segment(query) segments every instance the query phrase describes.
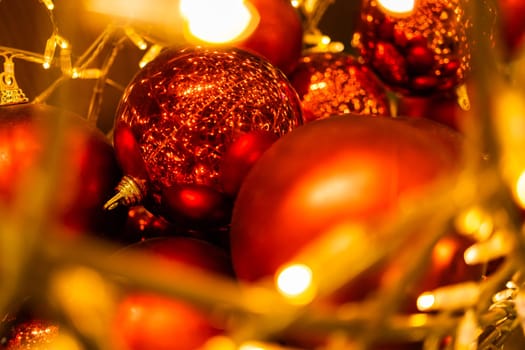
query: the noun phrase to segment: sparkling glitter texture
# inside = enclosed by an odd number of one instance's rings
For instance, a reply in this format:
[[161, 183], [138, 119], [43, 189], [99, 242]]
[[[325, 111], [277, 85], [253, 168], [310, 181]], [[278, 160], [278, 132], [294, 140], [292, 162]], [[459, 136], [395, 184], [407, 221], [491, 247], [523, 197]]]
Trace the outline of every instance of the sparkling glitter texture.
[[389, 115], [389, 102], [386, 95], [386, 91], [373, 72], [350, 55], [345, 53], [312, 53], [302, 57], [294, 71], [290, 76], [290, 81], [299, 94], [302, 104], [304, 119], [308, 121], [324, 118], [332, 115], [349, 113], [371, 115]]
[[13, 330], [13, 335], [7, 344], [6, 350], [18, 350], [41, 349], [47, 349], [51, 342], [57, 338], [59, 334], [59, 330], [58, 326], [36, 320], [32, 320], [21, 324], [17, 326]]
[[409, 95], [425, 95], [450, 90], [462, 83], [470, 69], [470, 48], [468, 40], [468, 32], [472, 24], [465, 11], [467, 0], [420, 0], [416, 2], [416, 8], [409, 16], [395, 17], [384, 12], [376, 0], [364, 0], [360, 22], [351, 44], [357, 48], [364, 59], [377, 73], [382, 80], [394, 90]]
[[136, 177], [146, 174], [149, 179], [137, 179], [145, 181], [148, 193], [158, 205], [162, 190], [176, 185], [193, 184], [209, 186], [220, 192], [219, 171], [221, 158], [230, 144], [240, 135], [257, 130], [269, 131], [280, 137], [302, 123], [300, 102], [296, 92], [282, 72], [258, 56], [238, 49], [218, 49], [194, 47], [182, 49], [169, 48], [137, 74], [126, 90], [117, 112], [115, 133], [119, 134], [120, 129], [133, 136], [136, 147], [128, 147], [140, 151], [140, 166], [131, 160], [137, 156], [118, 151], [119, 143], [114, 144], [125, 172]]

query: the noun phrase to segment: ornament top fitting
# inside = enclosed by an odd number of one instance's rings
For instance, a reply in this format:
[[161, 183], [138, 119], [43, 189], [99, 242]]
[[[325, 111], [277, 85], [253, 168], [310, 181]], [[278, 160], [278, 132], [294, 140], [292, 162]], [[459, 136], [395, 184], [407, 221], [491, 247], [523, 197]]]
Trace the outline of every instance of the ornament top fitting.
[[19, 88], [15, 78], [14, 71], [14, 64], [11, 56], [3, 55], [4, 59], [4, 71], [0, 73], [0, 106], [24, 103], [28, 102], [28, 99], [22, 90]]

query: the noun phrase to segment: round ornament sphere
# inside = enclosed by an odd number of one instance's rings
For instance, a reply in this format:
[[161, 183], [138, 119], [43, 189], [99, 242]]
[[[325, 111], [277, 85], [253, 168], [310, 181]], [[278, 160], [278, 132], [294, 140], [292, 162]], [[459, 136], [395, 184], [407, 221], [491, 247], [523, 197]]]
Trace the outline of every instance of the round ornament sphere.
[[453, 89], [464, 81], [470, 69], [471, 48], [467, 37], [471, 24], [466, 13], [464, 0], [423, 0], [415, 2], [415, 9], [399, 12], [398, 9], [383, 5], [383, 1], [367, 0], [363, 3], [357, 30], [351, 44], [357, 48], [365, 61], [391, 89], [406, 95], [428, 95]]
[[263, 131], [279, 137], [289, 132], [303, 122], [298, 95], [283, 73], [260, 56], [236, 48], [213, 48], [193, 47], [182, 49], [168, 48], [138, 73], [127, 87], [118, 109], [115, 124], [114, 142], [117, 157], [126, 175], [117, 195], [108, 206], [120, 203], [127, 205], [143, 202], [154, 214], [159, 214], [180, 225], [192, 228], [220, 226], [230, 222], [231, 196], [226, 194], [221, 179], [221, 161], [231, 144], [244, 135], [252, 132]]
[[468, 111], [464, 111], [459, 105], [457, 101], [457, 97], [452, 95], [437, 95], [433, 96], [407, 96], [401, 97], [398, 101], [397, 110], [399, 115], [406, 117], [421, 118], [427, 118], [448, 126], [460, 132], [465, 133], [469, 120], [472, 116]]
[[170, 223], [161, 217], [154, 215], [143, 206], [141, 205], [129, 207], [127, 218], [124, 227], [119, 234], [115, 237], [118, 242], [125, 245], [132, 244], [152, 238], [173, 236], [179, 232], [176, 226]]
[[298, 93], [301, 100], [305, 122], [328, 117], [332, 115], [350, 113], [372, 115], [389, 115], [389, 103], [385, 89], [379, 80], [369, 68], [347, 53], [313, 53], [302, 56], [294, 71], [289, 75], [290, 81]]
[[[155, 294], [138, 291], [133, 291], [124, 295], [117, 306], [112, 328], [113, 340], [120, 348], [132, 350], [190, 350], [200, 348], [209, 338], [222, 332], [221, 325], [217, 325], [201, 310], [183, 301]], [[174, 262], [207, 272], [229, 277], [233, 274], [229, 257], [224, 251], [208, 243], [196, 239], [179, 237], [159, 238], [147, 240], [124, 249], [120, 254], [125, 254], [132, 251], [140, 251], [154, 255], [169, 264]]]
[[[307, 245], [341, 223], [362, 224], [372, 228], [394, 213], [401, 201], [409, 196], [420, 195], [438, 178], [451, 174], [459, 169], [463, 140], [460, 134], [445, 126], [426, 119], [412, 119], [343, 115], [330, 117], [305, 124], [279, 140], [269, 148], [254, 166], [246, 178], [238, 194], [233, 212], [230, 235], [232, 261], [238, 278], [245, 281], [255, 281], [273, 276], [283, 265], [291, 260]], [[359, 282], [343, 290], [350, 292], [342, 298], [356, 300], [381, 282], [379, 277], [389, 279], [389, 271], [396, 271], [388, 268], [364, 277]], [[435, 260], [444, 266], [459, 270], [458, 265]], [[454, 258], [457, 245], [452, 244], [448, 256]], [[429, 274], [435, 278], [440, 270], [431, 268]], [[414, 246], [405, 249], [415, 249], [418, 241], [417, 235], [413, 238]], [[441, 277], [430, 280], [443, 282]]]
[[253, 5], [257, 11], [259, 16], [259, 21], [253, 33], [236, 45], [240, 48], [258, 53], [264, 57], [275, 66], [280, 69], [286, 74], [290, 73], [301, 56], [303, 45], [303, 27], [299, 13], [297, 11], [288, 0], [248, 0]]
[[59, 336], [59, 326], [53, 323], [36, 319], [32, 319], [20, 323], [15, 326], [14, 325], [4, 340], [6, 341], [5, 348], [3, 345], [1, 349], [10, 350], [37, 349], [45, 349], [53, 346], [52, 342], [56, 341]]
[[[50, 220], [63, 226], [73, 234], [92, 232], [109, 238], [125, 224], [126, 211], [107, 212], [103, 210], [104, 202], [110, 198], [122, 174], [116, 159], [113, 148], [103, 133], [90, 125], [80, 116], [48, 105], [28, 103], [0, 107], [0, 202], [5, 209], [14, 208], [31, 186], [40, 186], [50, 180], [54, 193], [47, 200], [44, 208]], [[57, 160], [56, 167], [50, 169], [49, 158], [43, 158], [53, 153]], [[63, 141], [57, 145], [56, 139]], [[32, 198], [24, 198], [25, 203]], [[57, 130], [61, 132], [59, 138]]]
[[515, 58], [518, 53], [522, 50], [525, 38], [525, 21], [523, 21], [525, 14], [525, 2], [518, 0], [497, 0], [498, 10], [498, 20], [500, 31], [500, 35], [505, 48], [507, 57], [511, 60]]

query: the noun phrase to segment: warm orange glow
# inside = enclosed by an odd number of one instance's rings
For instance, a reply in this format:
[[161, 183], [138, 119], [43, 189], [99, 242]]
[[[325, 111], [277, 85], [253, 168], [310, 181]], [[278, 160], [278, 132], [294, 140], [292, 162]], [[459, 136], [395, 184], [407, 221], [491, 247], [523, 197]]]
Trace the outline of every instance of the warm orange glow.
[[380, 8], [384, 10], [388, 14], [394, 16], [405, 16], [409, 15], [414, 11], [416, 4], [415, 5], [416, 0], [378, 0], [378, 4]]
[[243, 0], [180, 0], [180, 12], [186, 21], [190, 36], [201, 41], [218, 44], [222, 43], [226, 43], [237, 40], [241, 37], [245, 36], [247, 31], [253, 30], [254, 21], [258, 18], [253, 7], [248, 4]]
[[441, 239], [435, 246], [433, 252], [433, 259], [437, 266], [448, 266], [452, 261], [457, 249], [457, 245], [455, 241], [451, 239]]

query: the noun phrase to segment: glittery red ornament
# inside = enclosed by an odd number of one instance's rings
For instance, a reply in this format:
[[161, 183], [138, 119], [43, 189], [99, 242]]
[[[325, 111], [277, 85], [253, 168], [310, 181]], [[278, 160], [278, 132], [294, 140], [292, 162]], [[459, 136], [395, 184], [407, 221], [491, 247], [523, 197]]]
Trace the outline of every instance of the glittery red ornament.
[[237, 45], [240, 48], [253, 51], [265, 57], [268, 61], [287, 74], [293, 69], [301, 55], [303, 44], [303, 27], [299, 14], [289, 0], [249, 0], [257, 10], [259, 17], [259, 22], [253, 33]]
[[169, 48], [137, 74], [126, 90], [118, 110], [115, 125], [114, 141], [117, 157], [126, 175], [118, 189], [119, 193], [107, 204], [109, 208], [120, 203], [127, 205], [143, 202], [153, 213], [164, 215], [179, 225], [193, 228], [203, 226], [219, 226], [229, 221], [231, 202], [220, 183], [221, 159], [236, 139], [254, 131], [265, 131], [280, 137], [302, 123], [300, 105], [297, 94], [282, 72], [260, 57], [242, 50], [225, 48], [217, 49], [196, 47], [179, 50]]
[[2, 349], [9, 350], [41, 349], [47, 349], [51, 344], [59, 335], [59, 328], [56, 324], [34, 319], [36, 320], [29, 320], [21, 323], [13, 327], [6, 339], [7, 343]]
[[397, 14], [386, 9], [380, 0], [365, 0], [362, 6], [359, 24], [352, 43], [359, 51], [364, 60], [391, 89], [407, 95], [425, 95], [452, 90], [463, 82], [470, 69], [470, 44], [467, 36], [471, 23], [466, 14], [464, 0], [423, 0], [415, 2], [415, 9], [409, 13]]
[[[125, 349], [134, 350], [190, 350], [199, 348], [211, 337], [220, 333], [221, 329], [210, 320], [205, 313], [193, 306], [182, 301], [154, 294], [136, 291], [126, 294], [117, 306], [112, 331], [115, 343]], [[123, 250], [121, 254], [131, 251], [139, 250], [143, 252], [153, 254], [167, 263], [174, 262], [185, 265], [211, 273], [215, 273], [229, 278], [233, 274], [229, 258], [224, 251], [206, 242], [189, 238], [175, 237], [173, 238], [161, 238], [144, 241]]]
[[[460, 134], [445, 126], [425, 119], [396, 118], [344, 115], [331, 117], [305, 124], [279, 140], [263, 154], [246, 178], [236, 200], [231, 225], [231, 254], [236, 274], [241, 280], [254, 281], [273, 276], [279, 268], [293, 258], [304, 247], [340, 223], [365, 224], [372, 228], [381, 223], [381, 219], [393, 215], [401, 202], [409, 196], [422, 194], [434, 180], [459, 170], [463, 140]], [[442, 246], [447, 253], [431, 258], [428, 274], [417, 288], [431, 289], [448, 278], [452, 282], [473, 277], [472, 271], [460, 263], [461, 249], [466, 247], [456, 239]], [[342, 293], [343, 298], [354, 300], [361, 298], [383, 282], [395, 278], [399, 266], [393, 263], [378, 272], [374, 271], [351, 283]], [[424, 235], [416, 231], [405, 249], [420, 249]], [[385, 245], [389, 238], [384, 236]]]
[[[104, 202], [111, 197], [114, 188], [122, 174], [115, 157], [113, 148], [104, 135], [79, 116], [47, 105], [37, 104], [20, 104], [0, 107], [0, 202], [8, 208], [14, 206], [14, 202], [27, 186], [38, 186], [42, 178], [32, 176], [40, 172], [44, 177], [55, 172], [52, 184], [55, 191], [43, 210], [49, 211], [49, 219], [63, 225], [73, 233], [90, 232], [109, 236], [124, 225], [126, 211], [122, 210], [113, 213], [109, 213], [103, 210]], [[49, 164], [44, 162], [43, 156], [48, 153], [56, 137], [50, 126], [58, 123], [62, 124], [63, 144], [57, 151], [58, 165], [59, 169], [49, 169]]]
[[332, 115], [350, 113], [372, 115], [389, 115], [389, 103], [384, 87], [368, 67], [360, 63], [351, 55], [344, 53], [314, 53], [305, 55], [301, 58], [296, 68], [289, 76], [290, 80], [300, 97], [305, 121], [310, 121], [327, 117]]

